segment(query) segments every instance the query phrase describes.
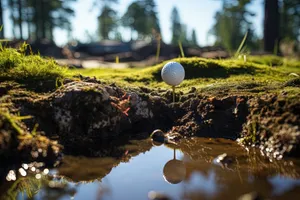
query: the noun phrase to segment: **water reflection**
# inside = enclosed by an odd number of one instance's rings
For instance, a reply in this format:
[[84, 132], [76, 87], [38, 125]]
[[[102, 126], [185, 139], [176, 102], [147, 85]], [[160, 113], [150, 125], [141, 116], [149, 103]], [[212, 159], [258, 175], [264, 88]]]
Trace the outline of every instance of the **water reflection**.
[[185, 163], [184, 165], [183, 161], [179, 160], [176, 159], [176, 150], [174, 147], [174, 155], [173, 159], [168, 161], [164, 166], [163, 171], [163, 176], [166, 182], [173, 184], [177, 184], [183, 181], [185, 177], [186, 173]]
[[272, 185], [273, 190], [272, 195], [279, 196], [284, 194], [292, 190], [300, 187], [300, 180], [295, 180], [280, 176], [275, 176], [270, 178], [269, 177], [269, 181]]
[[[174, 200], [179, 199], [237, 199], [243, 195], [250, 196], [255, 194], [257, 197], [271, 199], [297, 199], [300, 191], [299, 160], [270, 161], [255, 151], [251, 152], [247, 151], [233, 142], [226, 140], [196, 139], [186, 140], [178, 144], [176, 148], [164, 145], [151, 147], [151, 141], [134, 141], [123, 147], [122, 157], [90, 158], [65, 156], [63, 163], [60, 167], [52, 171], [36, 170], [33, 172], [29, 166], [26, 172], [26, 176], [22, 170], [15, 169], [16, 181], [7, 182], [0, 185], [0, 199], [25, 199], [21, 196], [29, 196], [33, 199], [59, 199], [63, 200], [74, 199], [116, 200], [123, 199], [147, 199], [149, 192]], [[217, 164], [213, 161], [222, 157], [231, 162]], [[38, 171], [41, 177], [35, 177]]]

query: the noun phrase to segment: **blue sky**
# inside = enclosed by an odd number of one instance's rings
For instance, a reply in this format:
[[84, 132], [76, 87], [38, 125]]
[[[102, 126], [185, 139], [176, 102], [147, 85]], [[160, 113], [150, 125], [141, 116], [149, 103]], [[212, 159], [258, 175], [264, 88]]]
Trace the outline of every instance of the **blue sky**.
[[[193, 27], [196, 31], [199, 44], [203, 46], [212, 44], [214, 41], [214, 37], [208, 35], [208, 32], [214, 24], [214, 16], [217, 10], [221, 9], [221, 0], [156, 0], [162, 33], [163, 38], [166, 43], [171, 42], [171, 33], [170, 29], [171, 25], [170, 21], [170, 17], [173, 6], [177, 6], [181, 18], [181, 22], [187, 24], [188, 33], [189, 35]], [[96, 7], [92, 8], [93, 2], [95, 0], [77, 0], [77, 3], [73, 4], [76, 15], [72, 20], [73, 30], [73, 38], [78, 39], [84, 42], [88, 40], [86, 34], [87, 30], [91, 34], [97, 34], [97, 17], [99, 14], [99, 8]], [[252, 18], [257, 35], [262, 37], [263, 15], [263, 0], [253, 0], [253, 2], [249, 7], [250, 10], [256, 13], [256, 16]], [[56, 28], [54, 35], [56, 39], [56, 43], [60, 45], [64, 44], [67, 40], [67, 32], [57, 29]], [[119, 12], [119, 16], [122, 16], [126, 10], [127, 6], [135, 0], [119, 0], [119, 4], [115, 5], [115, 9]], [[128, 30], [123, 28], [118, 29], [122, 33], [123, 39], [128, 40], [130, 35]], [[12, 35], [10, 26], [6, 25], [5, 33], [8, 37]], [[6, 21], [8, 18], [8, 14], [6, 11]]]

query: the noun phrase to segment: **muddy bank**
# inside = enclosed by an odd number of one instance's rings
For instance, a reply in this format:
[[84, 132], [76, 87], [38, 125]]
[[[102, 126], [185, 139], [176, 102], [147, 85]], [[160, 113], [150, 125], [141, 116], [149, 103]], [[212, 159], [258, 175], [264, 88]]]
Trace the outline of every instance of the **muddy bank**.
[[176, 103], [171, 103], [172, 95], [170, 91], [159, 89], [150, 89], [142, 87], [132, 88], [121, 88], [114, 84], [109, 85], [87, 77], [79, 77], [78, 81], [66, 80], [62, 87], [50, 94], [45, 94], [32, 98], [25, 95], [11, 98], [13, 103], [18, 109], [22, 115], [30, 115], [34, 117], [24, 121], [31, 130], [35, 124], [39, 124], [39, 130], [44, 131], [48, 137], [57, 139], [65, 148], [65, 152], [75, 155], [86, 155], [103, 156], [105, 151], [113, 146], [111, 141], [121, 137], [132, 138], [147, 138], [153, 130], [158, 128], [170, 133], [178, 133], [184, 137], [196, 136], [218, 138], [229, 138], [234, 140], [241, 137], [242, 144], [258, 146], [263, 150], [273, 156], [288, 155], [299, 155], [299, 126], [300, 122], [299, 113], [299, 103], [296, 98], [285, 98], [284, 94], [274, 95], [233, 95], [217, 97], [200, 94], [193, 87], [187, 94], [176, 94]]
[[[241, 195], [254, 191], [261, 196], [269, 199], [273, 192], [281, 188], [285, 184], [289, 185], [291, 189], [295, 187], [297, 190], [292, 192], [296, 197], [300, 171], [299, 166], [299, 160], [292, 159], [276, 160], [270, 161], [254, 149], [248, 151], [233, 141], [224, 139], [216, 139], [193, 137], [195, 138], [182, 139], [176, 146], [172, 145], [164, 145], [153, 147], [150, 139], [131, 141], [126, 145], [120, 147], [125, 150], [122, 157], [115, 158], [113, 154], [107, 157], [96, 157], [64, 156], [62, 165], [56, 168], [56, 172], [42, 175], [40, 179], [34, 178], [37, 174], [32, 172], [24, 177], [20, 177], [14, 182], [10, 182], [0, 185], [0, 199], [4, 198], [8, 196], [14, 199], [24, 191], [24, 185], [26, 185], [27, 193], [30, 199], [28, 190], [32, 188], [33, 194], [39, 193], [34, 196], [43, 199], [59, 199], [59, 197], [66, 196], [78, 198], [92, 194], [104, 196], [106, 190], [110, 195], [120, 199], [120, 197], [115, 195], [127, 191], [131, 191], [130, 194], [142, 191], [143, 196], [136, 197], [130, 197], [122, 193], [123, 199], [143, 199], [149, 191], [153, 190], [163, 194], [167, 191], [171, 184], [178, 184], [183, 183], [189, 189], [192, 183], [195, 189], [190, 189], [185, 192], [185, 196], [191, 196], [197, 194], [195, 199], [203, 198], [201, 187], [199, 187], [199, 183], [206, 184], [213, 184], [214, 188], [218, 188], [214, 194], [219, 198], [236, 199]], [[215, 159], [225, 152], [228, 156], [227, 161], [218, 164]], [[273, 185], [271, 180], [279, 176], [280, 183], [277, 187]], [[290, 190], [286, 190], [281, 194], [282, 198], [290, 195]], [[168, 195], [176, 194], [177, 191], [175, 187]], [[89, 188], [87, 193], [84, 188]], [[36, 189], [36, 185], [41, 186]], [[199, 176], [203, 178], [198, 179]]]
[[144, 88], [139, 88], [123, 89], [114, 85], [109, 85], [103, 84], [95, 80], [84, 80], [67, 83], [62, 87], [50, 95], [37, 101], [30, 101], [26, 100], [20, 104], [22, 114], [36, 116], [32, 119], [26, 122], [32, 125], [38, 123], [49, 136], [57, 136], [65, 147], [66, 151], [70, 150], [73, 153], [91, 153], [95, 154], [95, 149], [108, 145], [107, 141], [110, 141], [116, 138], [125, 136], [147, 138], [154, 129], [161, 129], [166, 132], [170, 131], [178, 133], [183, 136], [221, 137], [235, 139], [239, 136], [244, 122], [248, 113], [246, 104], [242, 97], [233, 96], [219, 99], [196, 95], [198, 93], [193, 89], [186, 95], [177, 96], [179, 103], [170, 103], [171, 93], [163, 90], [157, 91]]
[[241, 136], [241, 142], [246, 145], [250, 145], [258, 147], [268, 156], [276, 158], [282, 158], [283, 155], [299, 156], [300, 150], [299, 142], [300, 142], [300, 103], [298, 98], [287, 98], [285, 93], [278, 95], [265, 95], [259, 98], [257, 97], [251, 98], [248, 102], [250, 113], [247, 119], [247, 123], [243, 125], [243, 130]]
[[8, 170], [17, 170], [22, 163], [41, 162], [46, 166], [53, 166], [58, 163], [61, 154], [62, 146], [55, 141], [49, 139], [40, 132], [29, 132], [25, 124], [20, 120], [26, 117], [21, 117], [10, 113], [9, 111], [5, 109], [0, 107], [0, 161], [1, 165], [0, 170], [0, 182], [4, 179], [7, 174]]
[[[27, 193], [29, 199], [41, 190], [46, 191], [47, 197], [40, 197], [43, 199], [47, 199], [48, 195], [58, 200], [61, 196], [68, 195], [74, 195], [77, 187], [73, 187], [73, 183], [80, 184], [84, 184], [100, 181], [111, 172], [111, 170], [121, 163], [126, 163], [132, 158], [137, 156], [150, 150], [152, 145], [150, 140], [132, 140], [122, 145], [111, 147], [115, 150], [111, 150], [107, 153], [108, 157], [98, 157], [64, 156], [60, 165], [55, 167], [57, 171], [54, 176], [42, 163], [36, 162], [29, 164], [24, 164], [16, 169], [10, 167], [9, 172], [5, 174], [7, 181], [3, 184], [0, 180], [0, 199], [17, 199], [18, 194], [23, 193]], [[34, 171], [32, 171], [32, 167], [36, 167]]]
[[166, 103], [159, 97], [154, 100], [147, 95], [131, 90], [126, 91], [116, 86], [102, 84], [95, 80], [89, 80], [85, 81], [77, 81], [67, 83], [62, 87], [53, 93], [38, 100], [32, 101], [29, 99], [19, 99], [20, 110], [23, 115], [30, 115], [35, 117], [26, 121], [27, 125], [32, 127], [36, 122], [42, 130], [46, 132], [49, 137], [57, 138], [64, 145], [66, 153], [102, 156], [102, 150], [106, 151], [112, 146], [110, 143], [117, 138], [128, 138], [132, 136], [144, 138], [148, 136], [148, 132], [156, 127], [167, 127], [171, 124], [171, 119], [162, 121], [162, 117], [154, 116], [154, 114], [167, 108]]
[[[271, 158], [267, 158], [261, 154], [257, 148], [249, 149], [247, 150], [236, 146], [236, 142], [220, 138], [219, 139], [201, 138], [193, 138], [189, 139], [186, 139], [179, 143], [178, 146], [185, 156], [192, 160], [197, 161], [191, 165], [187, 165], [188, 171], [186, 172], [192, 171], [196, 168], [201, 169], [200, 173], [207, 174], [211, 171], [211, 164], [216, 165], [223, 169], [228, 169], [224, 171], [224, 175], [228, 175], [228, 171], [242, 171], [246, 174], [250, 173], [256, 177], [270, 177], [279, 174], [283, 176], [294, 178], [298, 178], [300, 176], [300, 172], [297, 167], [299, 164], [298, 160], [289, 158], [285, 160], [278, 160]], [[217, 157], [225, 153], [227, 159], [219, 163], [215, 162]], [[188, 175], [192, 175], [192, 173], [188, 173]]]

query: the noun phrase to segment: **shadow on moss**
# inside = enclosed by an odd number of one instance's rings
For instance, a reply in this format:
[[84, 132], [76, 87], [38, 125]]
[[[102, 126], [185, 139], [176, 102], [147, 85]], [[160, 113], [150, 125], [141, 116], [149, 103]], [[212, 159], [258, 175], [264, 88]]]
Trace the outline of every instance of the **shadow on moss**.
[[[254, 73], [256, 69], [252, 64], [248, 65], [244, 64], [240, 65], [231, 65], [234, 63], [227, 63], [216, 60], [211, 60], [200, 58], [182, 58], [180, 59], [175, 59], [172, 61], [178, 62], [182, 64], [185, 70], [185, 78], [187, 79], [200, 78], [226, 78], [232, 75], [250, 74], [254, 74]], [[149, 70], [148, 70], [153, 76], [156, 81], [162, 81], [161, 76], [161, 70], [163, 66], [166, 63], [162, 63], [153, 68]]]

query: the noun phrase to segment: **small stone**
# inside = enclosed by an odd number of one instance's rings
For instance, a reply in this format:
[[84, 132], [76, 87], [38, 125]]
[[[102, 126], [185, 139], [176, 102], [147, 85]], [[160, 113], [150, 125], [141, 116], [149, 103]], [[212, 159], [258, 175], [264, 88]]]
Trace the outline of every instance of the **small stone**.
[[224, 153], [220, 155], [215, 158], [213, 162], [215, 164], [227, 167], [229, 167], [227, 166], [233, 163], [233, 159], [230, 155], [229, 157], [226, 153]]
[[151, 133], [151, 134], [150, 136], [153, 141], [157, 142], [164, 143], [165, 139], [165, 133], [159, 129], [155, 130]]

